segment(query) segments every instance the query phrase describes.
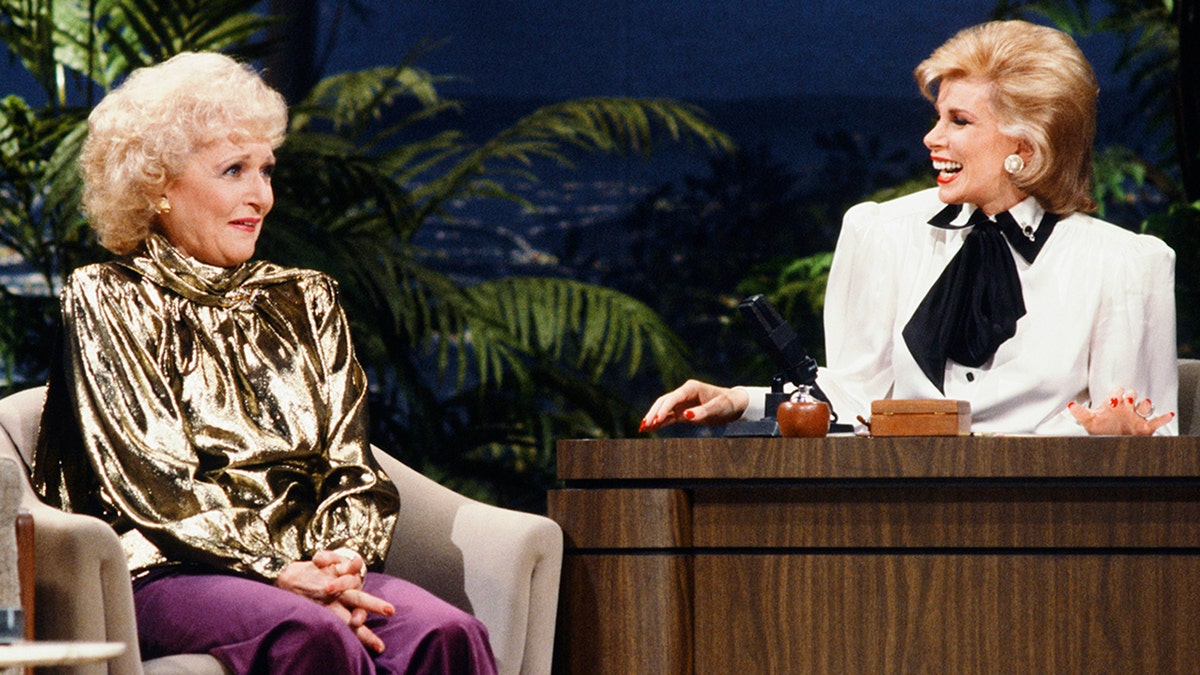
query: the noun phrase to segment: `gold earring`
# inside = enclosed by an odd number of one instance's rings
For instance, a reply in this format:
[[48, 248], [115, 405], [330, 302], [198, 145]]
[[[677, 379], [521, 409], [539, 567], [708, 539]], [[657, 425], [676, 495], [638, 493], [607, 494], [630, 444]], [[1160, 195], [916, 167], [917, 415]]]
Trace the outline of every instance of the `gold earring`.
[[1025, 163], [1022, 157], [1017, 154], [1009, 154], [1004, 160], [1003, 166], [1007, 173], [1015, 175], [1025, 168]]
[[157, 200], [154, 206], [155, 212], [160, 215], [171, 213], [172, 208], [168, 199], [164, 195]]

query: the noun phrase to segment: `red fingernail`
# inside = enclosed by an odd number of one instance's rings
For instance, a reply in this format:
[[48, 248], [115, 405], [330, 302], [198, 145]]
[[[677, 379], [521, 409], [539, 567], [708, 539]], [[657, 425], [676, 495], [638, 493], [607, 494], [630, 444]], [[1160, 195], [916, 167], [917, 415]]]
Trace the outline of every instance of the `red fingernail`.
[[689, 420], [694, 419], [695, 415], [694, 411], [690, 410], [688, 410], [684, 412], [684, 416]]
[[1111, 407], [1117, 407], [1119, 402], [1117, 398], [1115, 397], [1114, 397], [1110, 399], [1110, 403]]
[[1076, 404], [1076, 402], [1072, 401], [1071, 400], [1068, 404], [1068, 408], [1073, 408]]
[[1129, 404], [1133, 405], [1134, 403], [1134, 398], [1132, 397], [1128, 397], [1127, 400]]
[[1148, 398], [1146, 398], [1145, 401], [1148, 405], [1149, 404], [1153, 405], [1152, 404], [1151, 400]]
[[638, 430], [639, 433], [644, 432], [647, 426], [647, 422], [643, 419], [640, 423]]

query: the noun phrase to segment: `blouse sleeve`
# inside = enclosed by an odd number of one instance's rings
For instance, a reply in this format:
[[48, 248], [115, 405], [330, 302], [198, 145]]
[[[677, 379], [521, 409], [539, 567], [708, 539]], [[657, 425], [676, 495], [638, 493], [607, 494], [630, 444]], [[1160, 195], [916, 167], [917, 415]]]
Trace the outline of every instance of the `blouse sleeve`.
[[875, 203], [861, 203], [847, 211], [836, 247], [828, 280], [824, 309], [824, 321], [827, 365], [819, 375], [819, 384], [832, 401], [842, 420], [851, 421], [857, 415], [868, 416], [871, 401], [888, 397], [894, 378], [891, 359], [893, 334], [897, 306], [896, 285], [888, 280], [894, 280], [898, 251], [889, 250], [888, 237], [879, 218], [881, 206]]
[[[200, 459], [186, 434], [184, 416], [153, 342], [164, 330], [167, 319], [144, 305], [136, 284], [122, 283], [118, 274], [105, 267], [74, 273], [62, 290], [65, 341], [65, 380], [73, 398], [82, 446], [100, 488], [100, 497], [119, 532], [135, 529], [170, 559], [194, 561], [274, 579], [290, 560], [275, 546], [266, 521], [255, 509], [232, 505], [223, 486], [206, 479]], [[130, 312], [140, 311], [139, 321], [129, 321]]]
[[[852, 423], [857, 416], [869, 416], [870, 402], [889, 396], [894, 378], [891, 360], [893, 327], [898, 309], [894, 283], [888, 282], [894, 278], [898, 252], [891, 247], [881, 214], [883, 207], [875, 202], [864, 202], [846, 211], [833, 257], [825, 294], [824, 319], [826, 366], [818, 370], [818, 384], [831, 401], [841, 423]], [[749, 404], [743, 419], [756, 419], [763, 416], [764, 396], [769, 389], [765, 387], [743, 387], [749, 395]]]
[[308, 527], [312, 552], [325, 549], [348, 548], [361, 554], [368, 565], [380, 563], [386, 555], [399, 504], [399, 498], [393, 483], [375, 461], [370, 449], [367, 424], [366, 377], [354, 354], [348, 322], [337, 298], [336, 283], [324, 276], [323, 292], [313, 299], [313, 314], [317, 327], [330, 417], [327, 430], [329, 470], [319, 481], [318, 505]]
[[[1103, 282], [1107, 287], [1101, 295], [1104, 299], [1097, 313], [1088, 374], [1089, 395], [1093, 404], [1107, 399], [1112, 388], [1119, 386], [1136, 389], [1139, 398], [1150, 397], [1158, 414], [1177, 410], [1178, 374], [1174, 288], [1175, 255], [1171, 249], [1159, 239], [1146, 235], [1138, 235], [1123, 244], [1110, 260]], [[1160, 436], [1178, 434], [1178, 421], [1174, 420], [1157, 431]]]

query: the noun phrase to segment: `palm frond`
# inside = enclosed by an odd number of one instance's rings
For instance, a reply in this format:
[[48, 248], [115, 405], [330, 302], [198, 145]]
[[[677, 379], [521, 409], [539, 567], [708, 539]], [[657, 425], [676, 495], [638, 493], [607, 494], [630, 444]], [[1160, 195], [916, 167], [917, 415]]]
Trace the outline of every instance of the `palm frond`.
[[413, 222], [410, 193], [391, 176], [391, 168], [381, 159], [360, 152], [351, 144], [335, 136], [311, 133], [297, 133], [291, 135], [278, 152], [279, 160], [276, 185], [280, 203], [305, 211], [309, 218], [318, 220], [334, 231], [340, 231], [352, 223], [362, 221], [362, 214], [380, 214], [393, 226], [386, 230], [385, 235], [407, 237]]
[[454, 102], [442, 100], [436, 90], [437, 83], [446, 79], [432, 76], [428, 72], [405, 64], [397, 66], [377, 67], [330, 76], [321, 80], [292, 114], [292, 129], [307, 129], [316, 119], [331, 123], [334, 132], [347, 138], [359, 139], [369, 126], [380, 121], [384, 111], [400, 97], [410, 98], [420, 104], [417, 112], [400, 117], [389, 126], [388, 134], [393, 134], [413, 123], [457, 106]]
[[576, 99], [539, 108], [464, 156], [441, 176], [430, 182], [421, 211], [422, 218], [438, 212], [447, 200], [463, 196], [472, 197], [476, 177], [495, 170], [494, 163], [514, 162], [529, 167], [537, 159], [550, 160], [566, 166], [572, 165], [567, 150], [621, 154], [631, 152], [645, 155], [654, 148], [657, 129], [664, 130], [671, 141], [700, 144], [712, 151], [728, 152], [736, 147], [733, 140], [704, 119], [703, 111], [692, 105], [666, 99], [614, 98]]
[[[672, 141], [691, 144], [698, 141], [709, 149], [729, 152], [735, 148], [733, 141], [705, 120], [703, 112], [695, 106], [668, 99], [639, 99], [614, 97], [577, 99], [540, 108], [499, 134], [493, 142], [495, 149], [491, 154], [497, 157], [515, 157], [525, 162], [542, 151], [538, 141], [549, 142], [554, 149], [565, 143], [589, 152], [621, 153], [632, 152], [645, 155], [653, 149], [655, 142], [655, 127], [663, 127]], [[521, 142], [533, 142], [532, 149], [526, 154]], [[558, 158], [557, 154], [551, 152], [550, 157]]]
[[[656, 314], [644, 304], [618, 291], [561, 278], [510, 277], [479, 284], [466, 290], [478, 312], [469, 318], [471, 332], [491, 337], [500, 333], [509, 336], [530, 353], [554, 362], [571, 361], [575, 369], [595, 383], [623, 364], [625, 377], [643, 376], [645, 367], [656, 370], [664, 384], [678, 381], [688, 371], [682, 344]], [[488, 340], [476, 340], [474, 344], [481, 365], [480, 378], [495, 372], [508, 354], [492, 354], [487, 351]]]
[[58, 63], [79, 73], [105, 90], [110, 89], [116, 81], [132, 68], [126, 51], [109, 45], [106, 37], [121, 14], [119, 0], [97, 0], [94, 6], [84, 2], [59, 2], [55, 3], [56, 19], [56, 35], [55, 58]]
[[119, 18], [106, 24], [110, 29], [107, 34], [111, 42], [121, 50], [132, 65], [137, 66], [160, 61], [183, 51], [218, 51], [249, 40], [275, 23], [278, 19], [253, 12], [257, 3], [250, 0], [208, 0], [201, 2], [189, 0], [122, 0], [118, 4]]
[[0, 0], [0, 37], [10, 53], [14, 55], [41, 86], [51, 101], [57, 101], [57, 70], [54, 52], [56, 26], [53, 3], [24, 0]]
[[11, 96], [0, 101], [0, 243], [16, 251], [43, 276], [48, 286], [53, 287], [55, 279], [67, 271], [63, 248], [80, 244], [83, 222], [79, 214], [79, 187], [74, 175], [76, 158], [86, 130], [83, 110], [33, 110], [19, 97]]
[[161, 61], [182, 51], [211, 51], [234, 50], [244, 57], [262, 53], [252, 46], [252, 40], [277, 22], [278, 18], [252, 11], [261, 3], [248, 0], [76, 0], [55, 0], [51, 2], [30, 2], [26, 0], [0, 0], [0, 38], [42, 85], [51, 102], [65, 105], [64, 68], [77, 72], [104, 89], [110, 89], [119, 78], [134, 68]]

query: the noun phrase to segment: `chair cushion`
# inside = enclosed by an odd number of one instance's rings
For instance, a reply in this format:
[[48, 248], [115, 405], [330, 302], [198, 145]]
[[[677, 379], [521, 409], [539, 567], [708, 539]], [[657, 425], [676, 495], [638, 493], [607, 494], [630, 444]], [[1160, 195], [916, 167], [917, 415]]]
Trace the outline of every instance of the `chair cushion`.
[[206, 654], [185, 654], [158, 658], [143, 662], [145, 675], [231, 675], [229, 671], [215, 658]]

